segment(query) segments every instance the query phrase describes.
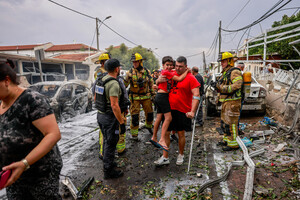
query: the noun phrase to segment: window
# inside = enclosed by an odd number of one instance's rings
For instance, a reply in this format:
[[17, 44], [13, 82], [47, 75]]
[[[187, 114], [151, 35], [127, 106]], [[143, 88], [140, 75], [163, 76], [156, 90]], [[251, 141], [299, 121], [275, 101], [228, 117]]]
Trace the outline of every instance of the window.
[[63, 98], [65, 99], [67, 98], [71, 99], [72, 93], [72, 86], [73, 85], [69, 84], [64, 86], [63, 87], [60, 93], [59, 98]]
[[85, 87], [81, 85], [74, 85], [75, 91], [75, 95], [82, 93], [85, 91]]

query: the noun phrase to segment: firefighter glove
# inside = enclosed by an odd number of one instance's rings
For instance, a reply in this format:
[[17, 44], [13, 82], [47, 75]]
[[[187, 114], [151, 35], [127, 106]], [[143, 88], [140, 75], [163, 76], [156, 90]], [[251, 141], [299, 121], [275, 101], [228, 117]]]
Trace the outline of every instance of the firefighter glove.
[[126, 128], [125, 123], [124, 124], [120, 124], [120, 134], [122, 135], [126, 132]]

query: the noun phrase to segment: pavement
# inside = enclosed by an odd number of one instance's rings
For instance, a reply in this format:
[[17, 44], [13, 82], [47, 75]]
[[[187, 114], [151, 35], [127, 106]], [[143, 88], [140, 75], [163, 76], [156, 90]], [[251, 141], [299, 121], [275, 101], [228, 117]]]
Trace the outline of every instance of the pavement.
[[[76, 121], [65, 122], [62, 129], [62, 136], [67, 135], [66, 130], [69, 130], [68, 134], [77, 130], [83, 135], [84, 132], [80, 126], [84, 127], [87, 134], [74, 140], [68, 147], [61, 141], [61, 149], [65, 165], [63, 169], [62, 174], [69, 176], [76, 187], [80, 187], [84, 181], [93, 176], [96, 179], [85, 193], [84, 199], [203, 199], [242, 199], [246, 180], [247, 166], [233, 168], [227, 180], [207, 189], [202, 194], [197, 192], [201, 185], [208, 181], [220, 177], [226, 170], [229, 162], [243, 159], [243, 153], [240, 149], [232, 152], [223, 152], [220, 147], [215, 144], [222, 138], [215, 130], [219, 126], [220, 117], [215, 117], [209, 120], [205, 120], [203, 127], [196, 127], [195, 132], [195, 136], [192, 154], [192, 163], [190, 173], [187, 174], [189, 150], [190, 148], [191, 132], [186, 133], [185, 161], [181, 167], [175, 164], [178, 153], [178, 146], [176, 142], [172, 141], [170, 147], [170, 164], [165, 166], [157, 167], [152, 162], [161, 156], [162, 151], [146, 143], [152, 137], [146, 129], [139, 129], [139, 141], [131, 141], [127, 130], [126, 143], [127, 152], [116, 159], [118, 165], [124, 172], [124, 176], [118, 179], [104, 180], [103, 177], [102, 162], [98, 157], [98, 130], [94, 127], [95, 123], [90, 119], [82, 120], [86, 117], [80, 116], [81, 124]], [[267, 197], [272, 197], [273, 199], [296, 198], [296, 195], [292, 191], [296, 192], [300, 185], [298, 176], [299, 170], [298, 166], [299, 162], [295, 159], [293, 151], [282, 151], [277, 153], [273, 152], [277, 145], [284, 141], [288, 142], [292, 140], [291, 136], [282, 137], [282, 134], [276, 134], [266, 138], [267, 143], [247, 148], [250, 152], [262, 147], [266, 149], [263, 155], [253, 158], [256, 168], [254, 180], [254, 189], [253, 196], [257, 199], [263, 199]], [[240, 137], [248, 136], [258, 130], [268, 130], [272, 127], [260, 123], [264, 116], [257, 116], [253, 115], [242, 117], [241, 122], [247, 124], [244, 131], [245, 135]], [[61, 187], [61, 191], [64, 199], [72, 199], [71, 195], [65, 187]], [[74, 138], [74, 136], [70, 136], [67, 138]], [[85, 125], [86, 121], [90, 124]]]

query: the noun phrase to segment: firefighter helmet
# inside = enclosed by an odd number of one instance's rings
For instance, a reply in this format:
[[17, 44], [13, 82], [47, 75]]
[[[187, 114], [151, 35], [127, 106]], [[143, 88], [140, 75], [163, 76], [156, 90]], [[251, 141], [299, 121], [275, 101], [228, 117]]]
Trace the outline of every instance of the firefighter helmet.
[[221, 62], [223, 60], [228, 60], [228, 65], [233, 66], [234, 66], [234, 62], [237, 60], [235, 60], [233, 55], [229, 52], [223, 52], [225, 53], [220, 53], [219, 55], [218, 62]]
[[110, 57], [109, 53], [102, 53], [99, 57], [98, 61], [99, 59], [99, 61], [106, 60], [110, 59]]
[[132, 63], [134, 61], [144, 60], [140, 54], [138, 53], [133, 53], [135, 54], [132, 54], [131, 59]]
[[225, 53], [220, 53], [219, 55], [218, 62], [222, 61], [223, 60], [233, 58], [233, 55], [229, 52], [223, 52]]

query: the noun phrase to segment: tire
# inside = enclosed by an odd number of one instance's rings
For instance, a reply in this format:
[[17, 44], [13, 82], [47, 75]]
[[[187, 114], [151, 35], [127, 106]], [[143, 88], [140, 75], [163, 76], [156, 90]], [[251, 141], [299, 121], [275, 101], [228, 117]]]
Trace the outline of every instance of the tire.
[[208, 99], [207, 97], [205, 100], [206, 106], [205, 111], [206, 109], [206, 116], [207, 116], [211, 117], [216, 116], [217, 113], [216, 106], [211, 103]]

